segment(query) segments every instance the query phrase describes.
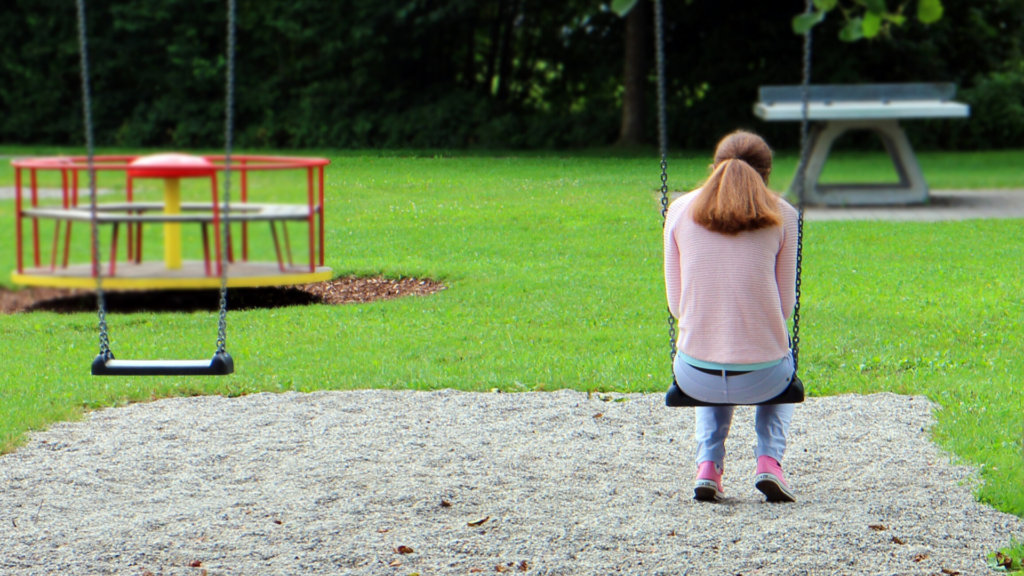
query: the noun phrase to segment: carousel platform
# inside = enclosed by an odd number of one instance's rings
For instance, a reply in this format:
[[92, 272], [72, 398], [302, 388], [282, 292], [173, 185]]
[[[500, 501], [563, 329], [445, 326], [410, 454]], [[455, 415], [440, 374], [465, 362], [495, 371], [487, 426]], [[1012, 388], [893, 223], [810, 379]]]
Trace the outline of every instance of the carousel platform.
[[[102, 282], [105, 289], [120, 290], [189, 289], [219, 288], [220, 277], [207, 275], [207, 264], [202, 261], [183, 261], [181, 269], [167, 269], [161, 262], [119, 263], [113, 275], [108, 275], [105, 269]], [[287, 267], [282, 270], [277, 263], [240, 262], [227, 264], [228, 288], [241, 287], [280, 286], [312, 283], [331, 280], [333, 272], [331, 268], [318, 266], [311, 273], [308, 267]], [[14, 284], [43, 287], [95, 289], [96, 283], [90, 264], [78, 264], [53, 269], [49, 267], [27, 268], [21, 273], [14, 272], [11, 277]]]

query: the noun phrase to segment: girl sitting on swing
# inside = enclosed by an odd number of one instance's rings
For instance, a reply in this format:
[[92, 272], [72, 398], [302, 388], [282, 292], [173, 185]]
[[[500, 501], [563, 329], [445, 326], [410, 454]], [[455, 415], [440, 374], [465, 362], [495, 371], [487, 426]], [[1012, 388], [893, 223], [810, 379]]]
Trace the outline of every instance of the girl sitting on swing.
[[[717, 146], [711, 175], [702, 187], [677, 199], [668, 210], [664, 232], [666, 289], [670, 311], [680, 326], [673, 372], [681, 391], [695, 399], [724, 406], [696, 407], [697, 472], [693, 498], [708, 501], [724, 498], [722, 480], [725, 446], [736, 404], [757, 404], [776, 397], [786, 389], [795, 372], [786, 323], [794, 308], [797, 241], [797, 210], [766, 188], [773, 154], [762, 138], [749, 132], [738, 131], [725, 137]], [[781, 465], [794, 405], [757, 405], [755, 428], [757, 433], [755, 486], [772, 502], [795, 502], [795, 497], [785, 481]]]

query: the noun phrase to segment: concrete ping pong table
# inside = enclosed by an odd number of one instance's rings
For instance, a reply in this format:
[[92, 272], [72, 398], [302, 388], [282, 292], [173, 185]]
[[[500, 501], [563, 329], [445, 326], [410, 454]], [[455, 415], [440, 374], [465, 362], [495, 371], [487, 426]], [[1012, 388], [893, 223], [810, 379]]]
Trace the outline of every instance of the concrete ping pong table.
[[[804, 199], [806, 203], [832, 206], [924, 203], [928, 201], [928, 186], [905, 133], [898, 123], [902, 119], [945, 118], [965, 118], [969, 116], [969, 105], [951, 101], [956, 91], [955, 84], [937, 83], [904, 84], [811, 85], [808, 117], [813, 122], [810, 134], [811, 151], [805, 175]], [[898, 184], [820, 184], [819, 179], [832, 146], [839, 137], [850, 130], [868, 130], [878, 134], [890, 156], [900, 180]], [[762, 86], [760, 90], [760, 101], [754, 105], [754, 114], [765, 121], [800, 121], [802, 113], [801, 86]]]

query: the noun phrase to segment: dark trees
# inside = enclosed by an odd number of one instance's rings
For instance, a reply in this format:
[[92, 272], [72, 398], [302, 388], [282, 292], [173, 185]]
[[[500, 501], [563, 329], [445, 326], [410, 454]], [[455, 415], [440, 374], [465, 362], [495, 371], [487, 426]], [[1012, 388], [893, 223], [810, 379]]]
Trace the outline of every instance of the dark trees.
[[622, 110], [622, 120], [618, 140], [620, 144], [633, 145], [642, 144], [647, 141], [647, 128], [645, 120], [645, 113], [648, 83], [648, 54], [650, 50], [652, 34], [652, 3], [645, 0], [636, 4], [626, 17], [626, 24], [624, 64], [624, 90]]
[[[591, 0], [239, 0], [237, 142], [243, 147], [551, 147], [592, 146], [654, 138], [651, 14], [635, 16], [647, 38], [631, 37], [629, 22]], [[103, 146], [217, 147], [222, 140], [224, 20], [223, 0], [89, 0], [89, 18], [97, 139]], [[790, 18], [802, 10], [802, 0], [758, 4], [742, 0], [697, 0], [693, 2], [665, 2], [670, 139], [673, 147], [708, 148], [724, 133], [740, 127], [758, 129], [777, 147], [796, 143], [792, 126], [759, 123], [750, 112], [759, 85], [798, 82], [801, 40], [792, 33]], [[951, 121], [919, 132], [933, 144], [1024, 146], [1008, 118], [1017, 113], [1024, 70], [1018, 65], [1024, 29], [1024, 0], [944, 0], [946, 16], [928, 29], [909, 21], [893, 38], [850, 46], [836, 39], [841, 19], [827, 19], [815, 36], [815, 82], [953, 80], [981, 103], [974, 114], [1001, 109], [983, 132], [955, 132]], [[8, 0], [0, 8], [0, 142], [81, 144], [81, 117], [73, 4], [57, 0]], [[627, 59], [638, 73], [624, 77]]]

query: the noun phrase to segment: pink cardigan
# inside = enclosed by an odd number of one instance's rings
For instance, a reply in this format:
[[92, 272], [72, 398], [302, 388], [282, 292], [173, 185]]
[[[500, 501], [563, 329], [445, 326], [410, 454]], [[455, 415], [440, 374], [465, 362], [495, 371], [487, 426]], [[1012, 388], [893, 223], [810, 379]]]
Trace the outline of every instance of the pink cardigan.
[[787, 321], [794, 308], [797, 237], [797, 210], [785, 202], [780, 202], [784, 225], [729, 236], [710, 231], [694, 222], [689, 207], [701, 189], [678, 198], [669, 208], [664, 232], [665, 278], [669, 309], [680, 325], [676, 349], [693, 359], [719, 364], [758, 364], [782, 359], [789, 353]]

